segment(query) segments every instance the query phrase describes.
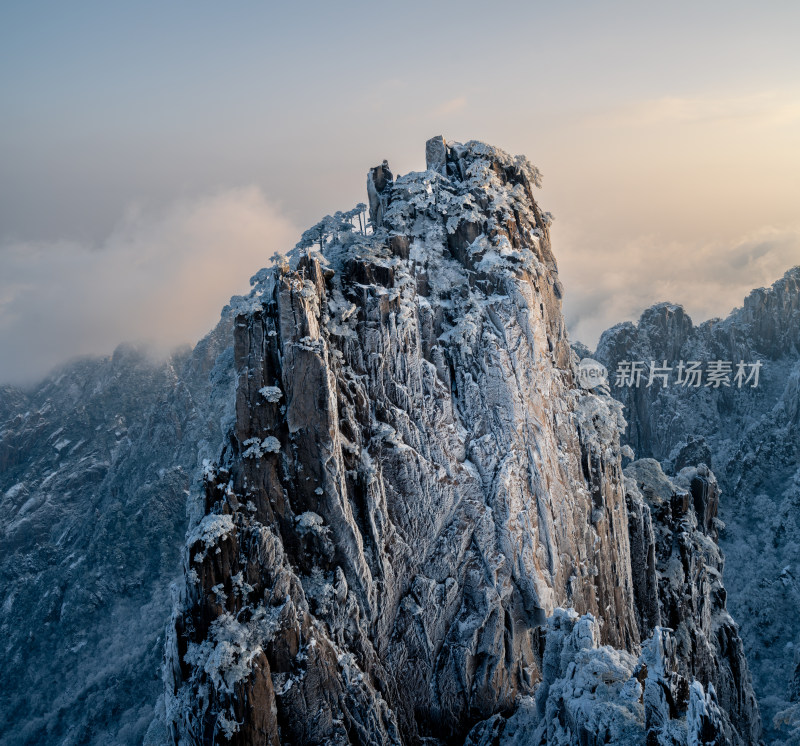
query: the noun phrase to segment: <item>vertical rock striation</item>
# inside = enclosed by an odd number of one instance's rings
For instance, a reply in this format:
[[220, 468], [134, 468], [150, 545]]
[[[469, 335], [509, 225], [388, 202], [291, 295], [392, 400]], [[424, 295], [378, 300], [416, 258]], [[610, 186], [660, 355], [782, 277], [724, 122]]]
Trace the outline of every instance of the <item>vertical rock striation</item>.
[[[639, 656], [601, 644], [598, 622], [592, 615], [579, 616], [575, 611], [556, 610], [544, 630], [542, 678], [534, 699], [523, 699], [511, 718], [499, 714], [473, 727], [465, 746], [519, 746], [537, 744], [560, 746], [615, 744], [675, 746], [679, 744], [714, 744], [727, 746], [759, 743], [761, 730], [758, 707], [749, 680], [743, 648], [736, 626], [725, 608], [725, 590], [721, 582], [722, 557], [714, 539], [715, 527], [703, 522], [707, 505], [713, 505], [717, 490], [715, 478], [705, 467], [684, 469], [674, 482], [665, 476], [656, 460], [644, 459], [630, 464], [625, 471], [626, 496], [631, 520], [631, 558], [636, 586], [636, 608], [644, 642]], [[713, 499], [705, 502], [695, 499], [704, 495]]]
[[[537, 719], [549, 712], [543, 685], [564, 673], [549, 662], [555, 654], [554, 620], [587, 616], [591, 646], [635, 662], [642, 642], [671, 613], [659, 584], [657, 536], [645, 500], [622, 474], [620, 455], [621, 408], [614, 400], [578, 389], [560, 307], [562, 291], [549, 241], [549, 217], [532, 198], [541, 176], [527, 161], [477, 142], [447, 144], [436, 137], [426, 147], [428, 170], [394, 178], [385, 162], [367, 176], [372, 232], [355, 231], [348, 213], [327, 218], [312, 230], [292, 266], [260, 271], [250, 295], [235, 302], [234, 350], [237, 381], [235, 426], [218, 461], [206, 464], [206, 514], [187, 537], [185, 576], [168, 634], [165, 674], [168, 718], [175, 743], [366, 744], [462, 743], [474, 725], [494, 738], [510, 715], [538, 692]], [[706, 674], [689, 666], [675, 672], [699, 687], [696, 707], [717, 707], [693, 676]], [[690, 546], [685, 584], [703, 575], [698, 547]], [[757, 720], [748, 734], [734, 733], [741, 721], [713, 713], [743, 743], [756, 742]], [[736, 682], [746, 694], [748, 684], [745, 666]]]
[[[674, 658], [671, 668], [679, 683], [677, 690], [688, 693], [694, 680], [713, 694], [720, 711], [717, 729], [723, 736], [721, 743], [758, 743], [761, 731], [760, 718], [738, 629], [726, 608], [727, 593], [722, 581], [723, 559], [717, 542], [719, 490], [715, 477], [705, 465], [684, 468], [673, 481], [664, 476], [658, 461], [643, 459], [630, 464], [625, 470], [629, 506], [635, 503], [640, 511], [651, 515], [654, 544], [650, 545], [646, 559], [632, 557], [632, 563], [649, 567], [654, 554], [657, 583], [658, 611], [654, 613], [650, 594], [636, 601], [642, 617], [651, 620], [660, 619], [660, 624], [671, 630], [670, 635], [674, 641]], [[652, 581], [648, 577], [647, 590], [652, 588]], [[676, 699], [675, 706], [680, 709], [681, 702]]]

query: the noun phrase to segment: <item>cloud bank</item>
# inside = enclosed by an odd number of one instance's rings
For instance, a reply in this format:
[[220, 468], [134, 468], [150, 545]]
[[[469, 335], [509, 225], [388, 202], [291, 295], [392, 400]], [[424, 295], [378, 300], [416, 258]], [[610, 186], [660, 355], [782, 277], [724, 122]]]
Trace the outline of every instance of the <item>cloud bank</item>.
[[695, 323], [714, 317], [723, 317], [740, 305], [751, 289], [770, 285], [793, 266], [800, 264], [800, 226], [778, 228], [768, 226], [731, 241], [699, 242], [671, 241], [645, 236], [615, 245], [586, 234], [566, 234], [555, 239], [561, 278], [565, 286], [564, 311], [571, 338], [593, 347], [604, 330], [621, 321], [636, 320], [644, 309], [658, 302], [667, 301], [683, 305]]
[[131, 207], [100, 246], [91, 247], [68, 241], [42, 243], [14, 242], [0, 246], [0, 382], [28, 383], [45, 375], [53, 366], [78, 355], [110, 354], [121, 341], [149, 343], [157, 352], [196, 341], [212, 328], [231, 295], [246, 292], [249, 277], [266, 264], [274, 251], [285, 252], [295, 244], [299, 232], [256, 187], [223, 190], [176, 202], [161, 210]]
[[[163, 209], [130, 208], [99, 247], [72, 242], [13, 242], [0, 246], [0, 383], [28, 384], [48, 373], [53, 367], [75, 356], [110, 354], [121, 341], [148, 343], [157, 353], [197, 340], [213, 327], [230, 296], [248, 291], [248, 278], [266, 264], [274, 251], [284, 252], [293, 246], [300, 232], [256, 186], [219, 191], [175, 202]], [[695, 322], [729, 313], [752, 288], [771, 284], [800, 260], [800, 226], [765, 227], [732, 240], [728, 238], [710, 242], [664, 239], [663, 235], [623, 236], [614, 244], [605, 232], [594, 233], [584, 226], [555, 222], [553, 240], [565, 289], [564, 310], [571, 337], [593, 347], [603, 330], [623, 320], [635, 320], [646, 307], [663, 300], [683, 304]]]

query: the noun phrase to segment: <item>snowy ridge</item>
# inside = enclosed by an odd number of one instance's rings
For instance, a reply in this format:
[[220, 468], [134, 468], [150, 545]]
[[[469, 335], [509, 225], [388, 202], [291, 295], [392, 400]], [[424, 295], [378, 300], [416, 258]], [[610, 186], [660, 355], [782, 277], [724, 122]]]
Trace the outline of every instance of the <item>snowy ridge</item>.
[[720, 360], [762, 362], [758, 386], [689, 387], [667, 386], [611, 387], [624, 406], [629, 425], [624, 437], [640, 457], [654, 457], [669, 471], [678, 471], [686, 464], [706, 463], [715, 470], [722, 490], [719, 520], [720, 543], [727, 556], [725, 571], [730, 607], [740, 626], [764, 720], [766, 741], [776, 744], [797, 742], [787, 717], [798, 699], [793, 661], [800, 644], [797, 620], [800, 616], [800, 525], [796, 516], [800, 498], [800, 418], [800, 267], [795, 267], [770, 287], [754, 290], [729, 317], [694, 325], [683, 309], [675, 304], [659, 304], [643, 312], [638, 324], [620, 324], [604, 332], [594, 357], [606, 364], [612, 377], [621, 360], [661, 361]]

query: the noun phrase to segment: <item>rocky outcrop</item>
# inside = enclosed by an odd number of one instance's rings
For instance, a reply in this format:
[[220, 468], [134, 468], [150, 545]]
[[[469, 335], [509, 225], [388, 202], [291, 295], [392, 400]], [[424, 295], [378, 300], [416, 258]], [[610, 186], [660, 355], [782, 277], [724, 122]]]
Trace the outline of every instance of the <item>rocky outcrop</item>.
[[[655, 544], [655, 564], [660, 624], [670, 629], [675, 648], [671, 670], [686, 681], [686, 688], [696, 680], [708, 691], [713, 691], [725, 719], [729, 719], [731, 728], [722, 743], [757, 743], [761, 732], [760, 718], [738, 629], [726, 608], [727, 593], [723, 581], [723, 558], [717, 543], [719, 491], [716, 479], [705, 465], [684, 468], [673, 481], [666, 478], [657, 462], [650, 458], [631, 463], [625, 470], [629, 505], [638, 503], [640, 510], [651, 515]], [[649, 597], [640, 613], [644, 618], [652, 607]], [[632, 559], [638, 565], [644, 564], [644, 558]], [[645, 561], [650, 562], [650, 552]]]
[[[624, 404], [629, 427], [622, 439], [635, 449], [637, 456], [657, 458], [668, 471], [678, 472], [686, 466], [713, 465], [725, 498], [719, 506], [718, 529], [721, 548], [725, 551], [730, 609], [739, 623], [770, 743], [781, 743], [788, 728], [772, 728], [777, 715], [789, 707], [792, 675], [792, 651], [796, 643], [800, 613], [800, 585], [796, 582], [800, 568], [800, 526], [796, 517], [800, 498], [800, 418], [800, 267], [790, 270], [770, 288], [754, 290], [726, 320], [715, 319], [695, 326], [680, 307], [663, 303], [645, 311], [637, 324], [620, 324], [604, 333], [594, 356], [608, 367], [612, 394]], [[680, 361], [697, 361], [705, 366], [715, 360], [732, 362], [729, 385], [707, 386], [705, 378], [698, 386], [677, 386], [675, 371], [666, 387], [658, 379], [649, 387], [646, 369], [640, 386], [616, 386], [616, 371], [623, 360], [676, 366]], [[751, 381], [738, 386], [734, 376], [739, 362], [761, 363], [758, 387]], [[702, 502], [708, 497], [701, 492], [695, 498]], [[712, 513], [716, 506], [706, 503]]]
[[758, 744], [761, 730], [757, 704], [747, 674], [747, 666], [736, 626], [725, 608], [725, 591], [721, 581], [722, 557], [710, 531], [703, 525], [692, 498], [692, 485], [701, 482], [709, 494], [718, 491], [714, 477], [706, 468], [684, 470], [674, 482], [666, 477], [653, 459], [643, 459], [626, 467], [626, 492], [631, 520], [632, 566], [642, 568], [636, 599], [637, 612], [647, 633], [640, 656], [600, 644], [599, 622], [592, 616], [559, 609], [549, 620], [541, 638], [542, 680], [534, 698], [523, 699], [512, 717], [498, 715], [473, 727], [465, 746], [503, 746], [541, 744], [564, 746], [614, 744], [622, 745], [713, 744]]
[[[165, 669], [167, 711], [174, 743], [352, 743], [395, 744], [463, 742], [474, 725], [492, 739], [536, 695], [536, 729], [551, 715], [546, 684], [564, 678], [551, 621], [588, 615], [592, 650], [613, 650], [630, 681], [644, 633], [661, 645], [663, 619], [701, 607], [715, 623], [724, 615], [724, 598], [711, 582], [714, 496], [710, 474], [686, 502], [670, 531], [686, 563], [682, 587], [696, 596], [673, 610], [660, 585], [658, 537], [667, 542], [639, 488], [622, 474], [619, 435], [624, 422], [615, 400], [579, 389], [560, 309], [561, 288], [549, 242], [549, 219], [532, 198], [541, 176], [527, 161], [477, 142], [448, 144], [438, 137], [427, 144], [428, 170], [393, 178], [386, 162], [367, 177], [372, 231], [363, 233], [334, 220], [317, 250], [296, 251], [293, 266], [259, 272], [250, 295], [235, 302], [236, 421], [223, 453], [206, 467], [206, 513], [187, 538], [185, 580], [168, 633]], [[709, 693], [704, 688], [708, 670], [674, 657], [668, 673], [687, 681], [686, 703], [741, 744], [757, 742], [757, 713], [718, 706], [710, 687], [737, 688], [749, 707], [746, 665], [732, 684], [726, 677], [728, 653], [708, 645]], [[695, 637], [669, 645], [682, 654], [711, 629], [694, 623]], [[700, 528], [682, 528], [700, 506]], [[686, 723], [685, 708], [670, 718]]]
[[[361, 222], [366, 204], [324, 219], [304, 234], [290, 262], [256, 274], [249, 297], [235, 299], [215, 331], [193, 349], [160, 363], [125, 345], [110, 359], [73, 363], [30, 391], [0, 387], [0, 486], [2, 671], [0, 743], [466, 744], [756, 744], [761, 728], [737, 626], [727, 612], [719, 542], [733, 550], [726, 574], [762, 689], [769, 724], [791, 744], [800, 730], [796, 645], [798, 502], [798, 269], [768, 290], [756, 291], [729, 320], [695, 327], [680, 307], [665, 303], [605, 335], [597, 356], [610, 366], [634, 356], [765, 359], [763, 386], [748, 399], [728, 390], [702, 390], [688, 400], [655, 389], [626, 391], [631, 443], [664, 463], [642, 458], [621, 470], [622, 409], [603, 386], [588, 386], [569, 346], [560, 307], [562, 292], [549, 239], [550, 216], [532, 198], [541, 174], [525, 160], [477, 142], [448, 144], [439, 136], [426, 143], [427, 171], [395, 177], [386, 161], [367, 174], [370, 226]], [[162, 689], [156, 671], [169, 609]], [[183, 575], [169, 597], [184, 539]]]
[[121, 346], [111, 358], [83, 360], [67, 365], [30, 390], [0, 389], [0, 659], [3, 681], [0, 691], [0, 744], [141, 744], [149, 728], [153, 743], [164, 743], [163, 702], [158, 706], [163, 633], [172, 605], [169, 587], [180, 573], [180, 551], [188, 521], [186, 492], [197, 487], [201, 459], [219, 452], [233, 413], [232, 353], [229, 357], [232, 324], [229, 314], [205, 340], [163, 362], [129, 346]]

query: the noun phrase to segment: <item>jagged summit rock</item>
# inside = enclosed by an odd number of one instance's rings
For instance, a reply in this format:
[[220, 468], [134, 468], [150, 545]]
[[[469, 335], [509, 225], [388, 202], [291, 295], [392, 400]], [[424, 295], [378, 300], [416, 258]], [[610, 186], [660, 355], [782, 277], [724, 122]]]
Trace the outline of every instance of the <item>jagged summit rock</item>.
[[394, 178], [386, 159], [380, 165], [370, 169], [367, 179], [367, 189], [369, 206], [370, 220], [373, 226], [380, 226], [383, 222], [385, 209]]
[[[492, 743], [518, 725], [537, 734], [534, 743], [608, 743], [598, 704], [614, 701], [632, 718], [630, 736], [658, 743], [694, 743], [700, 731], [733, 744], [756, 743], [760, 726], [735, 625], [727, 622], [713, 531], [713, 477], [697, 470], [697, 500], [665, 479], [666, 513], [654, 515], [645, 491], [623, 475], [620, 456], [621, 408], [613, 399], [580, 389], [561, 311], [562, 291], [549, 239], [550, 216], [533, 199], [542, 175], [526, 159], [476, 141], [449, 144], [438, 136], [426, 143], [426, 171], [393, 177], [387, 162], [370, 170], [367, 181], [371, 227], [358, 231], [348, 213], [321, 222], [293, 253], [291, 265], [258, 272], [251, 295], [235, 300], [236, 421], [218, 459], [205, 467], [205, 514], [187, 537], [183, 583], [168, 634], [165, 669], [167, 718], [175, 743], [407, 744]], [[619, 687], [575, 704], [571, 675], [609, 688], [608, 670]], [[681, 559], [684, 565], [663, 584], [662, 569]], [[725, 622], [725, 646], [715, 644], [712, 629]], [[690, 660], [700, 650], [708, 666]]]
[[448, 147], [444, 137], [440, 135], [429, 139], [426, 143], [426, 169], [436, 172], [444, 176], [447, 176], [447, 153]]

